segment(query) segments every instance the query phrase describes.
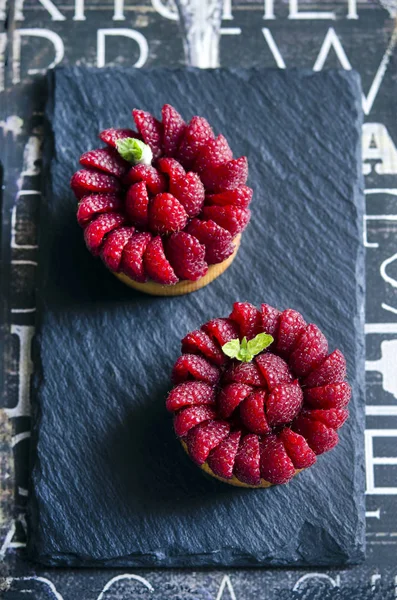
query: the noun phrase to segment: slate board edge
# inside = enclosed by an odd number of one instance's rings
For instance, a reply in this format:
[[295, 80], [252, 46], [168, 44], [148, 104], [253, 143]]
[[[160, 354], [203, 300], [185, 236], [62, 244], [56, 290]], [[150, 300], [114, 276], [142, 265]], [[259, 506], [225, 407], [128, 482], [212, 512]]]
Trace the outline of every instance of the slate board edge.
[[[167, 565], [163, 564], [163, 558], [155, 554], [121, 556], [104, 560], [88, 561], [83, 556], [63, 554], [54, 557], [39, 553], [35, 549], [32, 536], [28, 535], [28, 553], [31, 559], [49, 566], [60, 566], [81, 567], [80, 558], [84, 559], [84, 567], [145, 567], [149, 568], [206, 567], [223, 566], [225, 552], [219, 551], [219, 561], [214, 558], [213, 553], [197, 554], [182, 556], [166, 556]], [[119, 67], [112, 69], [105, 69], [70, 67], [60, 67], [47, 74], [48, 92], [46, 111], [45, 141], [43, 157], [43, 199], [41, 208], [39, 238], [46, 225], [46, 211], [42, 210], [50, 200], [52, 186], [51, 171], [51, 164], [54, 159], [53, 148], [53, 135], [51, 127], [51, 118], [53, 110], [53, 94], [56, 83], [56, 72], [63, 70], [70, 71], [132, 71], [136, 69]], [[364, 444], [362, 435], [360, 444], [356, 446], [356, 456], [361, 458], [355, 471], [356, 480], [363, 491], [358, 509], [360, 526], [357, 538], [361, 537], [361, 543], [346, 561], [332, 560], [313, 562], [300, 561], [283, 563], [278, 559], [274, 566], [305, 567], [353, 565], [362, 563], [365, 558], [365, 495]], [[41, 408], [35, 401], [35, 395], [40, 386], [42, 377], [39, 345], [38, 340], [41, 334], [37, 333], [33, 345], [34, 374], [32, 380], [32, 425], [31, 448], [37, 443]], [[362, 332], [361, 341], [365, 340], [364, 331], [365, 268], [364, 257], [364, 245], [359, 245], [357, 260], [357, 281], [356, 292], [359, 318], [357, 324]], [[361, 394], [361, 411], [356, 412], [363, 434], [365, 417], [364, 378], [365, 368], [364, 343], [360, 344], [357, 336], [358, 349], [357, 356], [357, 371]], [[40, 465], [38, 461], [31, 464], [31, 477], [27, 518], [29, 531], [34, 531], [39, 513], [32, 483], [33, 476], [40, 472]], [[228, 559], [228, 564], [237, 567], [271, 567], [273, 563], [267, 557], [263, 562], [249, 555], [243, 554], [236, 555], [232, 553], [232, 560]], [[361, 170], [361, 145], [357, 144], [357, 158], [361, 184], [356, 196], [357, 218], [362, 239], [364, 209], [363, 176]], [[232, 73], [257, 72], [280, 71], [280, 75], [297, 72], [307, 76], [316, 76], [315, 72], [309, 69], [290, 68], [287, 72], [276, 69], [263, 69], [254, 67], [249, 69], [222, 68], [213, 70], [228, 71]], [[332, 69], [342, 76], [351, 79], [353, 74], [361, 93], [360, 77], [356, 72]], [[38, 287], [45, 273], [44, 255], [39, 250]], [[45, 304], [38, 293], [37, 302], [38, 306], [36, 322], [37, 331], [40, 331], [40, 314]], [[160, 68], [152, 68], [144, 71], [199, 71], [194, 68]], [[357, 101], [357, 113], [360, 117], [360, 126], [362, 119], [361, 103]], [[230, 554], [230, 550], [226, 550], [226, 554]]]

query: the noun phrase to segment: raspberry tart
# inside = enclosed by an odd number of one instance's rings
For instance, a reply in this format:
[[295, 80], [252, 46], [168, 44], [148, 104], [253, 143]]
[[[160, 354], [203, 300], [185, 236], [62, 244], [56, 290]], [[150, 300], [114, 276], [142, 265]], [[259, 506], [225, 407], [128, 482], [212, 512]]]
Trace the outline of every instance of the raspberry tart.
[[263, 303], [260, 310], [251, 304], [237, 302], [229, 317], [211, 320], [199, 329], [189, 333], [182, 341], [182, 354], [175, 363], [172, 376], [175, 387], [170, 391], [165, 405], [174, 417], [174, 429], [184, 448], [196, 464], [207, 473], [229, 484], [246, 487], [263, 488], [288, 482], [300, 471], [310, 467], [316, 462], [317, 456], [332, 449], [338, 442], [338, 430], [348, 418], [347, 407], [352, 391], [346, 380], [346, 361], [340, 349], [329, 353], [327, 339], [315, 324], [307, 324], [299, 312], [289, 309], [282, 311]]
[[250, 219], [249, 205], [252, 197], [252, 189], [246, 186], [248, 167], [246, 156], [235, 159], [224, 135], [216, 136], [205, 118], [196, 116], [187, 124], [173, 107], [167, 104], [162, 107], [162, 121], [158, 120], [149, 113], [141, 110], [132, 110], [137, 130], [125, 129], [107, 129], [98, 136], [107, 146], [84, 153], [79, 160], [83, 168], [75, 173], [71, 180], [71, 187], [79, 201], [77, 213], [77, 221], [83, 229], [86, 244], [93, 256], [100, 256], [107, 267], [126, 284], [144, 292], [157, 295], [179, 295], [199, 289], [221, 274], [232, 262], [238, 250], [241, 234]]

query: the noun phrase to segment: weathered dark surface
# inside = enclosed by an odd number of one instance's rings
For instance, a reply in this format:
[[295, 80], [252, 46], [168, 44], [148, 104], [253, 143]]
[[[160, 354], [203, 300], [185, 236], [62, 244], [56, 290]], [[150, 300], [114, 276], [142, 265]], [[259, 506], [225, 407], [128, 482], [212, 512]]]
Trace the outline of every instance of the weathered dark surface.
[[[47, 181], [40, 240], [39, 325], [35, 356], [33, 472], [30, 511], [30, 555], [49, 564], [125, 566], [332, 564], [353, 563], [363, 559], [364, 517], [362, 436], [364, 424], [363, 375], [363, 257], [360, 243], [363, 211], [359, 151], [361, 116], [358, 75], [335, 71], [326, 73], [259, 71], [84, 71], [74, 69], [57, 71], [52, 80], [54, 92], [50, 114], [55, 137], [52, 184]], [[290, 484], [265, 491], [241, 491], [205, 478], [184, 455], [174, 437], [164, 403], [171, 366], [178, 353], [181, 336], [210, 318], [227, 314], [233, 301], [246, 299], [258, 305], [262, 300], [281, 307], [293, 306], [322, 327], [334, 348], [337, 344], [347, 355], [350, 380], [355, 390], [351, 418], [342, 431], [340, 446]], [[165, 101], [174, 104], [187, 118], [196, 113], [207, 116], [217, 132], [226, 133], [236, 155], [247, 154], [250, 162], [250, 183], [255, 189], [254, 216], [233, 266], [212, 285], [192, 295], [173, 299], [152, 298], [135, 293], [116, 281], [84, 248], [82, 234], [75, 222], [75, 201], [67, 185], [81, 152], [96, 145], [97, 131], [112, 125], [129, 125], [131, 107], [138, 106], [158, 113]]]

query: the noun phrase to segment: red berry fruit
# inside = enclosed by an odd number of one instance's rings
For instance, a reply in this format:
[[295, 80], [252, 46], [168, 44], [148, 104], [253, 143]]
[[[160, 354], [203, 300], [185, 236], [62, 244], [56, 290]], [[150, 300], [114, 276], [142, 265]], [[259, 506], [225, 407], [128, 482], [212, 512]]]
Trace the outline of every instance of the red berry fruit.
[[300, 336], [306, 328], [307, 324], [300, 313], [291, 309], [287, 309], [281, 313], [278, 323], [277, 346], [277, 351], [283, 356], [289, 356], [293, 350]]
[[313, 387], [324, 386], [329, 384], [342, 382], [346, 377], [346, 361], [341, 351], [339, 350], [335, 350], [312, 372], [308, 374], [304, 381], [305, 386], [309, 388]]
[[222, 192], [214, 194], [207, 194], [205, 200], [206, 204], [210, 205], [214, 205], [223, 206], [230, 205], [235, 206], [241, 208], [248, 208], [252, 198], [253, 193], [252, 189], [246, 186], [240, 186], [240, 187]]
[[222, 346], [231, 340], [238, 338], [239, 332], [237, 326], [230, 319], [218, 318], [219, 319], [214, 319], [203, 325], [201, 329], [213, 338]]
[[99, 134], [99, 138], [110, 147], [115, 148], [117, 147], [117, 141], [128, 138], [140, 138], [140, 135], [134, 131], [130, 129], [120, 129], [110, 128], [103, 131]]
[[133, 280], [142, 283], [144, 283], [147, 279], [143, 263], [143, 257], [147, 247], [152, 237], [150, 233], [135, 233], [129, 240], [124, 248], [120, 265], [120, 271]]
[[102, 244], [101, 255], [103, 261], [110, 270], [117, 272], [119, 269], [121, 262], [123, 251], [128, 242], [133, 235], [134, 231], [134, 227], [121, 227], [114, 230], [106, 236], [105, 242]]
[[181, 383], [185, 381], [193, 379], [198, 381], [202, 381], [211, 385], [215, 385], [219, 380], [220, 372], [219, 374], [219, 369], [210, 363], [203, 357], [191, 354], [182, 354], [174, 365], [172, 377], [175, 383]]
[[304, 391], [304, 395], [306, 404], [313, 408], [328, 409], [334, 408], [339, 409], [345, 408], [349, 403], [351, 396], [351, 386], [346, 382], [339, 383], [329, 384], [324, 386], [311, 388]]
[[271, 428], [268, 423], [265, 413], [266, 392], [262, 390], [258, 390], [253, 392], [243, 400], [240, 406], [240, 415], [243, 425], [251, 432], [258, 434], [265, 434], [270, 432]]
[[123, 225], [125, 220], [124, 216], [118, 213], [108, 213], [106, 214], [101, 214], [91, 221], [84, 231], [84, 236], [86, 244], [91, 253], [96, 256], [100, 253], [102, 244], [107, 233], [109, 233], [118, 227]]
[[260, 332], [261, 326], [261, 315], [257, 308], [248, 302], [236, 302], [233, 306], [233, 311], [228, 317], [237, 324], [239, 328], [240, 338], [246, 337], [249, 340], [256, 336]]
[[166, 403], [166, 407], [168, 411], [173, 412], [185, 407], [190, 406], [215, 405], [215, 392], [213, 387], [206, 383], [201, 381], [188, 381], [178, 385], [172, 389], [168, 396]]
[[190, 430], [186, 438], [186, 442], [190, 456], [199, 465], [203, 464], [208, 457], [209, 453], [221, 443], [228, 436], [230, 427], [229, 427], [228, 423], [221, 421], [210, 421], [212, 422], [200, 424]]
[[216, 222], [221, 227], [227, 230], [234, 237], [244, 229], [248, 225], [251, 215], [249, 209], [243, 209], [233, 206], [217, 206], [204, 206], [202, 213], [204, 218]]
[[80, 157], [80, 164], [85, 167], [97, 169], [103, 172], [114, 176], [120, 178], [124, 176], [130, 166], [128, 162], [126, 162], [114, 148], [101, 148], [100, 149], [92, 150], [85, 153]]
[[205, 118], [195, 116], [197, 117], [193, 117], [185, 131], [179, 146], [177, 153], [177, 158], [185, 168], [193, 167], [194, 162], [200, 151], [210, 140], [214, 139], [214, 135], [211, 127]]
[[74, 174], [71, 179], [70, 185], [76, 196], [79, 199], [91, 192], [102, 193], [100, 194], [108, 193], [117, 195], [121, 188], [119, 181], [114, 176], [92, 170], [82, 169]]
[[295, 474], [295, 468], [290, 458], [287, 453], [283, 443], [274, 435], [271, 434], [264, 437], [260, 445], [260, 473], [262, 478], [273, 484], [283, 484], [288, 482]]
[[260, 482], [260, 448], [258, 435], [253, 434], [247, 434], [242, 438], [235, 460], [235, 464], [234, 468], [236, 476], [240, 481], [248, 485], [257, 486]]
[[157, 194], [152, 201], [149, 208], [149, 228], [155, 233], [162, 235], [169, 234], [183, 229], [187, 222], [188, 216], [185, 210], [179, 201], [175, 197], [168, 193], [163, 193], [161, 194]]
[[172, 157], [176, 152], [186, 129], [186, 124], [179, 113], [170, 104], [165, 104], [162, 109], [162, 120], [164, 132], [163, 137], [163, 141], [164, 151], [166, 155]]
[[237, 431], [229, 434], [230, 435], [211, 451], [207, 461], [209, 466], [215, 475], [222, 478], [229, 479], [233, 476], [233, 470], [241, 436], [241, 432]]
[[196, 330], [187, 334], [182, 341], [182, 353], [201, 354], [212, 363], [219, 366], [223, 364], [226, 358], [225, 356], [217, 344], [204, 332], [200, 330]]
[[279, 438], [283, 443], [286, 451], [293, 464], [296, 469], [303, 469], [312, 466], [316, 461], [316, 455], [306, 441], [304, 437], [294, 432], [290, 428], [286, 427], [280, 432]]
[[125, 210], [129, 220], [136, 226], [142, 228], [146, 227], [148, 225], [149, 217], [148, 208], [149, 210], [149, 197], [147, 191], [146, 184], [142, 181], [132, 185], [127, 191], [125, 201]]
[[184, 176], [175, 181], [170, 181], [170, 191], [178, 200], [181, 203], [189, 217], [194, 217], [200, 213], [204, 204], [205, 194], [205, 189], [197, 173], [189, 172]]
[[122, 203], [119, 197], [113, 194], [92, 194], [83, 197], [79, 203], [77, 213], [77, 219], [80, 226], [85, 227], [96, 216], [100, 214], [112, 212], [119, 212], [122, 207]]
[[194, 427], [200, 423], [207, 421], [213, 421], [216, 417], [216, 412], [213, 408], [203, 405], [201, 406], [194, 406], [185, 408], [176, 414], [174, 421], [174, 426], [175, 432], [178, 437], [183, 437]]
[[157, 236], [149, 241], [143, 256], [143, 260], [144, 270], [147, 276], [154, 281], [163, 285], [170, 285], [178, 282], [178, 278], [175, 273], [165, 255], [161, 237]]
[[141, 164], [138, 164], [131, 168], [123, 179], [124, 184], [128, 186], [138, 182], [142, 181], [146, 184], [148, 191], [152, 196], [166, 191], [167, 185], [166, 179], [164, 175], [153, 167]]
[[138, 130], [144, 142], [149, 145], [153, 153], [153, 157], [157, 158], [162, 154], [163, 134], [163, 124], [160, 122], [148, 112], [141, 110], [133, 109], [133, 117]]
[[205, 220], [193, 219], [188, 225], [187, 232], [196, 237], [200, 243], [204, 245], [206, 250], [205, 259], [208, 264], [217, 264], [227, 259], [234, 252], [235, 248], [232, 235], [213, 221], [209, 220]]
[[171, 235], [166, 244], [166, 252], [167, 256], [174, 268], [176, 275], [182, 280], [190, 280], [195, 281], [204, 276], [208, 270], [208, 265], [205, 261], [205, 249], [196, 238], [185, 232], [179, 232]]

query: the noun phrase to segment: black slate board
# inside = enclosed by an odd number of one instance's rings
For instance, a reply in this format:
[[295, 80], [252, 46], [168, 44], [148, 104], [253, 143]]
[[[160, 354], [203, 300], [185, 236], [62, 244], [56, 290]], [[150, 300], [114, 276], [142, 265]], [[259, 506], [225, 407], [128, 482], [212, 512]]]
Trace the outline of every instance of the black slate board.
[[[364, 289], [362, 234], [363, 207], [360, 156], [361, 95], [358, 75], [350, 72], [266, 71], [255, 70], [179, 71], [90, 70], [74, 68], [57, 70], [51, 77], [50, 117], [55, 141], [41, 224], [38, 333], [35, 348], [33, 461], [29, 514], [29, 548], [31, 557], [51, 565], [156, 566], [332, 565], [357, 563], [364, 557], [364, 485], [363, 481], [364, 377], [363, 307]], [[204, 477], [185, 455], [176, 441], [164, 405], [171, 366], [179, 352], [179, 342], [185, 333], [212, 317], [228, 314], [233, 301], [246, 299], [258, 305], [263, 301], [282, 307], [293, 306], [324, 330], [332, 347], [339, 346], [347, 355], [349, 379], [354, 389], [351, 417], [342, 431], [339, 446], [287, 486], [258, 491], [238, 490]], [[250, 162], [250, 183], [255, 189], [254, 216], [233, 266], [211, 285], [192, 295], [170, 299], [147, 297], [124, 287], [85, 251], [82, 235], [75, 222], [75, 202], [68, 185], [79, 155], [96, 144], [97, 131], [110, 126], [128, 126], [130, 108], [137, 106], [159, 113], [163, 102], [173, 103], [187, 118], [196, 113], [206, 115], [216, 131], [226, 134], [236, 155], [247, 154]]]

